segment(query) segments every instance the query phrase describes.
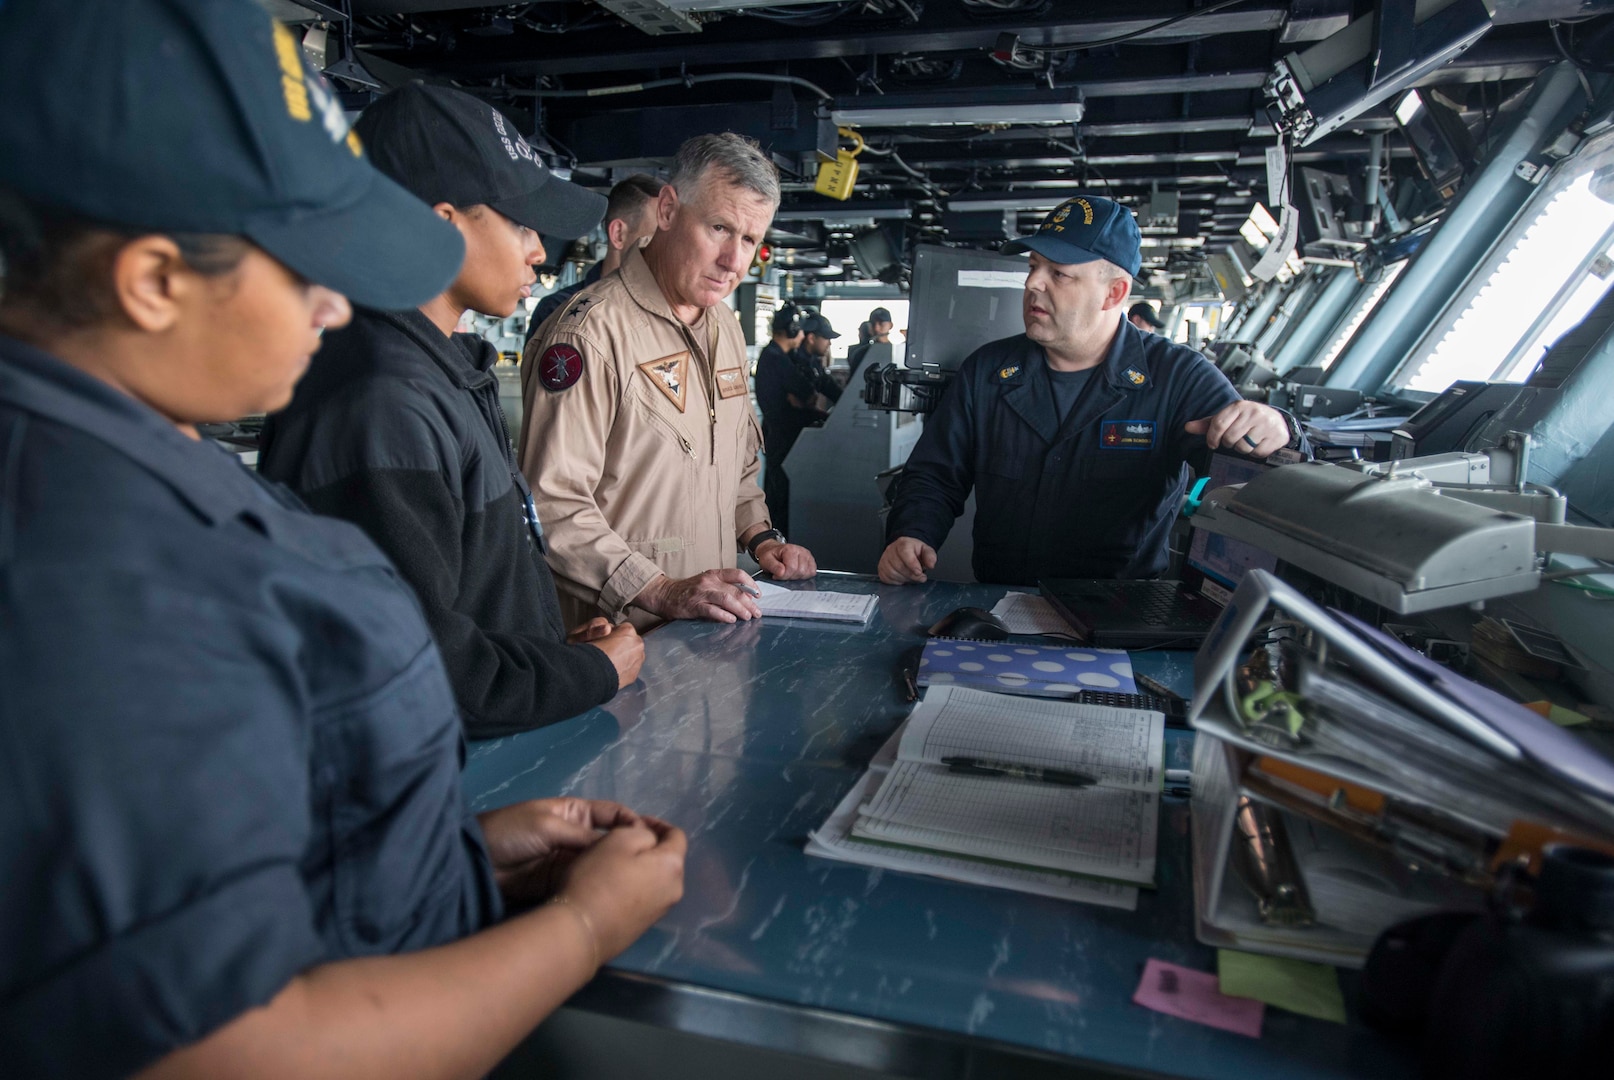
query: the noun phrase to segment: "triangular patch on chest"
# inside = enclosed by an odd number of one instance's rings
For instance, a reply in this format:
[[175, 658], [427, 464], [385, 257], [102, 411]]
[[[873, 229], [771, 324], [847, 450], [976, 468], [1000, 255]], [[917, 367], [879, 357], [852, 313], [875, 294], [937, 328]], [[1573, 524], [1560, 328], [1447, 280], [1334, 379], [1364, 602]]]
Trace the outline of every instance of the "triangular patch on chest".
[[669, 356], [639, 363], [637, 367], [649, 380], [681, 413], [685, 412], [690, 353], [685, 351]]

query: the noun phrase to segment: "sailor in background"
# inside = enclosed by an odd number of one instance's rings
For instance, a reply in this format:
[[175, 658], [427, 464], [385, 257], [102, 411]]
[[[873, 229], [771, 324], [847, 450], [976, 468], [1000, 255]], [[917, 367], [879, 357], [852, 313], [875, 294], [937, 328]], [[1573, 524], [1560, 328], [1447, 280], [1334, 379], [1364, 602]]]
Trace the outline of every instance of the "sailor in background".
[[1158, 315], [1153, 306], [1146, 301], [1139, 301], [1131, 306], [1128, 312], [1128, 321], [1135, 327], [1145, 332], [1158, 332], [1164, 329], [1166, 324]]
[[1023, 297], [1025, 334], [987, 344], [968, 357], [926, 426], [907, 464], [887, 520], [887, 547], [879, 562], [880, 579], [891, 584], [922, 581], [972, 489], [976, 492], [973, 569], [980, 582], [1033, 586], [1042, 577], [1152, 578], [1166, 569], [1168, 532], [1190, 475], [1186, 456], [1198, 447], [1225, 448], [1261, 457], [1301, 441], [1297, 424], [1276, 409], [1242, 399], [1223, 374], [1199, 353], [1129, 324], [1126, 315], [1132, 280], [1141, 267], [1140, 232], [1129, 209], [1104, 197], [1077, 195], [1048, 214], [1036, 234], [1005, 246], [1006, 253], [1030, 252], [1030, 270]]
[[[607, 247], [606, 255], [587, 270], [581, 281], [544, 296], [531, 312], [525, 339], [529, 344], [544, 321], [563, 308], [578, 292], [619, 269], [626, 251], [639, 246], [653, 234], [656, 228], [655, 204], [663, 182], [647, 174], [639, 173], [631, 175], [615, 184], [610, 192], [603, 222]], [[524, 376], [528, 369], [524, 364]]]

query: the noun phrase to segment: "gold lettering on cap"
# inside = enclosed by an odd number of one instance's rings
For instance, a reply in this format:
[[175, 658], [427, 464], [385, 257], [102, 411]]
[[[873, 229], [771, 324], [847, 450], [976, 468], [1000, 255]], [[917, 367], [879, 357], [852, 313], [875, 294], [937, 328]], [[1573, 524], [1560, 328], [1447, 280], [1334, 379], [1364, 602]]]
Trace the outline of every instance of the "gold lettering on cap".
[[290, 30], [275, 20], [272, 24], [275, 53], [281, 73], [282, 86], [288, 113], [294, 120], [308, 122], [312, 117], [298, 45]]
[[1094, 212], [1092, 207], [1087, 200], [1077, 197], [1074, 201], [1081, 206], [1084, 212], [1083, 225], [1089, 225], [1093, 224], [1094, 218]]

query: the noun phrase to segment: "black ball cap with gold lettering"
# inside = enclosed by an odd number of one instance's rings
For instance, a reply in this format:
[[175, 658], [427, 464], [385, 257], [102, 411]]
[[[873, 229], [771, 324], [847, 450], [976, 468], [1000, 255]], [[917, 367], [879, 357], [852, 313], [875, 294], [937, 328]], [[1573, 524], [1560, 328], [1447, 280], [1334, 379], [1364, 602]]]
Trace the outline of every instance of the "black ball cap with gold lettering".
[[394, 310], [414, 307], [441, 293], [457, 275], [465, 247], [457, 230], [369, 163], [329, 84], [306, 67], [297, 38], [251, 0], [0, 0], [0, 184], [34, 201], [97, 223], [123, 229], [241, 235], [306, 279], [334, 289], [365, 306]]
[[376, 167], [429, 204], [445, 202], [458, 207], [486, 205], [536, 232], [563, 239], [574, 239], [592, 230], [603, 219], [607, 198], [562, 179], [549, 170], [509, 119], [489, 103], [452, 88], [411, 81], [366, 108], [355, 125]]
[[1141, 233], [1131, 211], [1125, 206], [1101, 196], [1081, 195], [1067, 199], [1046, 216], [1034, 234], [1005, 244], [1001, 250], [1008, 254], [1035, 252], [1057, 264], [1072, 265], [1105, 259], [1136, 277], [1141, 267]]

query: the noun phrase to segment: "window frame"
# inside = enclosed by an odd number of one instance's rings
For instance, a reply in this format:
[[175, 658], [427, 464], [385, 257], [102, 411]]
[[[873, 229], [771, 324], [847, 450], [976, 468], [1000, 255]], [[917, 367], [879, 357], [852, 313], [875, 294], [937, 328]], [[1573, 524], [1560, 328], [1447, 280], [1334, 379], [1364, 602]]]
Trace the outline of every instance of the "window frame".
[[[1383, 383], [1383, 390], [1396, 394], [1413, 393], [1411, 385], [1483, 291], [1491, 284], [1526, 236], [1558, 196], [1603, 165], [1614, 162], [1614, 132], [1605, 132], [1591, 139], [1554, 169], [1475, 265], [1434, 322]], [[1524, 353], [1582, 283], [1598, 256], [1606, 252], [1614, 238], [1614, 223], [1603, 233], [1603, 241], [1588, 248], [1579, 263], [1494, 364], [1459, 373], [1453, 378], [1503, 380], [1518, 368]], [[1519, 382], [1528, 377], [1529, 371], [1522, 372]]]

